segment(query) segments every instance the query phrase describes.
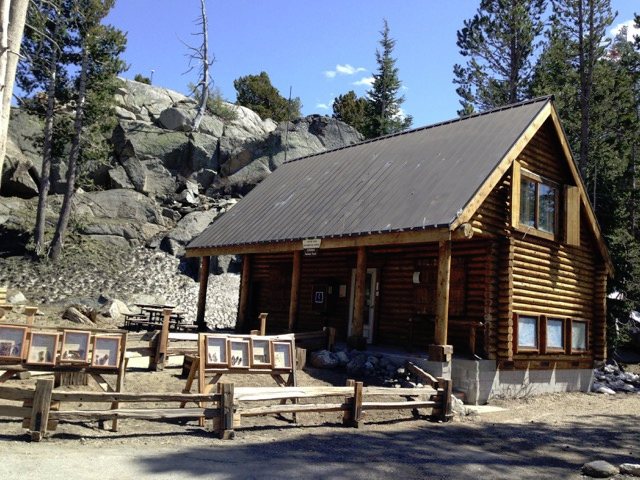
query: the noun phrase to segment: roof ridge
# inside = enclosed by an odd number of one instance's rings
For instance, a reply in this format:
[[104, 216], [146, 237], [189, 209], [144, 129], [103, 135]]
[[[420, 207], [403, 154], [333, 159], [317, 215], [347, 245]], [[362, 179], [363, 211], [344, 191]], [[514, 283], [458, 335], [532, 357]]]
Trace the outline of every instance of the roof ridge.
[[535, 103], [550, 101], [554, 99], [554, 95], [548, 95], [526, 100], [520, 102], [499, 107], [489, 110], [447, 120], [424, 126], [362, 141], [357, 143], [319, 152], [314, 153], [299, 157], [283, 162], [283, 164], [287, 164], [303, 160], [328, 153], [339, 151], [361, 145], [372, 143], [386, 139], [420, 131], [430, 129], [449, 124], [463, 121], [491, 114], [516, 108]]

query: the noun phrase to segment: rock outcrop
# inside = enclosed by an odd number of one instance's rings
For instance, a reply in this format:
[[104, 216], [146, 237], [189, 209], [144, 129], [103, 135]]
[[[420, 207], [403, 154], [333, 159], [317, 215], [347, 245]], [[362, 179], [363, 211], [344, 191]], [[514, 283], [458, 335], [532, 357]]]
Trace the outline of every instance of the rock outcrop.
[[[263, 120], [254, 112], [246, 108], [224, 103], [225, 118], [206, 114], [197, 131], [192, 131], [191, 123], [196, 107], [195, 101], [177, 92], [124, 79], [115, 96], [118, 123], [111, 134], [112, 156], [96, 164], [83, 164], [81, 175], [90, 179], [95, 191], [78, 193], [76, 197], [73, 223], [76, 232], [117, 245], [141, 245], [158, 246], [176, 256], [182, 255], [186, 244], [233, 204], [230, 199], [245, 194], [286, 160], [352, 144], [362, 139], [359, 133], [347, 125], [332, 118], [315, 115], [278, 124], [269, 119]], [[43, 120], [15, 108], [12, 113], [6, 163], [2, 176], [2, 191], [5, 215], [0, 211], [0, 225], [19, 217], [16, 212], [34, 208], [30, 200], [39, 194]], [[64, 192], [66, 168], [64, 156], [52, 162], [50, 213], [54, 217], [61, 200], [55, 196]], [[24, 201], [6, 202], [6, 197], [19, 197]]]

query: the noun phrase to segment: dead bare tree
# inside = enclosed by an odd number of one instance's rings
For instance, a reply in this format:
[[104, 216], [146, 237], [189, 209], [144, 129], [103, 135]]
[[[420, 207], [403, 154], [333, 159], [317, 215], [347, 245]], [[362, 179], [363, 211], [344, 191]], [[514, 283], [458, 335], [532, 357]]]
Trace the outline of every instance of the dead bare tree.
[[0, 0], [0, 107], [0, 174], [3, 168], [6, 149], [11, 102], [23, 32], [25, 23], [29, 0]]
[[189, 63], [190, 67], [186, 73], [192, 71], [195, 67], [194, 63], [199, 65], [199, 82], [193, 87], [194, 93], [200, 88], [198, 96], [199, 98], [197, 112], [192, 122], [192, 131], [196, 131], [205, 113], [211, 85], [209, 69], [215, 59], [209, 57], [208, 46], [208, 24], [205, 5], [205, 0], [200, 0], [201, 4], [201, 14], [200, 18], [196, 23], [203, 28], [201, 32], [193, 35], [202, 35], [202, 42], [200, 46], [196, 48], [183, 42], [191, 52], [188, 55], [190, 59]]

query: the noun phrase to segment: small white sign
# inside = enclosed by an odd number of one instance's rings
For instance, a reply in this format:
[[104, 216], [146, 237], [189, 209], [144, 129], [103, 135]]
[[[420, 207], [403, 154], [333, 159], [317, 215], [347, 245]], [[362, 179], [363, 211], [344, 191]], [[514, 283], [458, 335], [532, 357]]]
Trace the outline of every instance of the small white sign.
[[321, 239], [304, 239], [303, 242], [303, 249], [316, 249], [320, 248], [321, 243]]

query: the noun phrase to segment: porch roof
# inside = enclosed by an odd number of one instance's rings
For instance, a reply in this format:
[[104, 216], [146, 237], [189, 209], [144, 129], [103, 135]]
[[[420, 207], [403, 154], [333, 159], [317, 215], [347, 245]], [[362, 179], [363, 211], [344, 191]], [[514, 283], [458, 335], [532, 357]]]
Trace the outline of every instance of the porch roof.
[[198, 252], [223, 247], [230, 253], [229, 247], [297, 241], [310, 238], [333, 238], [435, 229], [449, 229], [531, 125], [552, 100], [550, 96], [483, 113], [456, 119], [289, 161], [276, 170], [227, 213], [217, 220], [187, 246], [188, 256], [197, 256]]

